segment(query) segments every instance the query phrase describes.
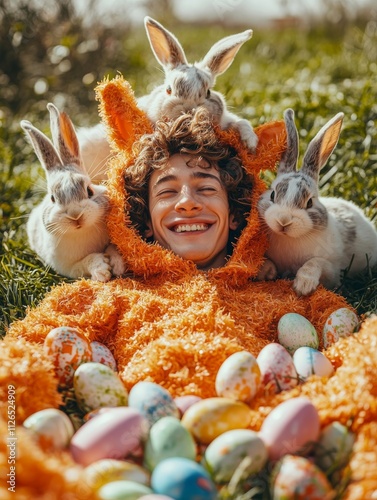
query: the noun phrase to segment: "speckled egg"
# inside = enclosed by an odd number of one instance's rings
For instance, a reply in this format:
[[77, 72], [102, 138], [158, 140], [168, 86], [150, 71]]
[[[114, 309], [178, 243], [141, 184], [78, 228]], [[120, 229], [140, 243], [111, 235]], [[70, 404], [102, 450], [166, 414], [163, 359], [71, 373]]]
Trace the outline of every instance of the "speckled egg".
[[92, 352], [92, 361], [104, 364], [109, 367], [114, 371], [117, 371], [117, 367], [115, 359], [113, 355], [109, 349], [102, 343], [96, 341], [92, 341], [90, 344]]
[[319, 346], [319, 342], [318, 335], [313, 325], [302, 315], [295, 313], [287, 313], [281, 317], [278, 323], [278, 342], [282, 345], [292, 354], [300, 347], [307, 346], [317, 349]]
[[54, 365], [56, 374], [61, 387], [68, 387], [72, 386], [73, 378], [75, 370], [83, 363], [91, 361], [92, 357], [92, 353], [90, 345], [85, 336], [79, 333], [76, 329], [68, 327], [59, 327], [50, 331], [47, 335], [45, 339], [43, 348], [46, 353], [51, 359]]
[[171, 416], [167, 416], [160, 419], [152, 425], [144, 449], [144, 461], [145, 465], [149, 470], [153, 470], [159, 462], [167, 458], [174, 457], [184, 457], [192, 460], [196, 460], [196, 444], [191, 434], [181, 423], [177, 418]]
[[122, 382], [116, 373], [109, 367], [101, 363], [89, 362], [79, 366], [74, 375], [74, 389], [77, 402], [81, 410], [87, 413], [98, 408], [105, 407], [126, 406], [128, 399], [128, 393]]
[[305, 380], [312, 375], [316, 375], [322, 377], [330, 377], [334, 373], [334, 369], [329, 359], [321, 352], [310, 347], [304, 346], [296, 350], [293, 356], [293, 362], [298, 375], [303, 380]]
[[342, 337], [346, 337], [357, 331], [359, 324], [359, 319], [357, 315], [351, 310], [347, 308], [340, 308], [333, 312], [327, 319], [323, 328], [323, 343], [325, 348], [326, 348], [338, 341]]
[[251, 409], [244, 403], [227, 398], [214, 397], [205, 399], [194, 404], [184, 414], [181, 421], [183, 425], [187, 428], [197, 441], [203, 444], [208, 444], [221, 434], [230, 430], [247, 428], [251, 420]]
[[244, 402], [250, 402], [256, 394], [261, 384], [261, 375], [259, 367], [255, 358], [252, 354], [246, 351], [241, 351], [233, 354], [224, 361], [220, 367], [216, 376], [215, 387], [217, 396], [224, 397]]
[[257, 360], [262, 376], [262, 384], [267, 391], [275, 392], [275, 393], [290, 389], [294, 387], [298, 384], [298, 378], [291, 355], [288, 352], [281, 344], [275, 343], [270, 343], [263, 348], [258, 355]]
[[97, 492], [97, 496], [98, 500], [138, 500], [141, 496], [151, 494], [153, 493], [152, 489], [143, 484], [138, 483], [133, 481], [123, 480], [116, 481], [110, 482], [101, 487]]
[[315, 448], [315, 462], [323, 471], [334, 470], [343, 466], [348, 462], [355, 440], [354, 434], [345, 426], [340, 423], [335, 421], [325, 427], [322, 431], [319, 438], [317, 446]]
[[273, 473], [272, 500], [330, 500], [334, 497], [334, 493], [329, 482], [323, 472], [306, 458], [300, 456], [286, 455], [276, 467]]
[[47, 409], [41, 410], [29, 416], [23, 423], [24, 427], [31, 430], [35, 435], [40, 443], [45, 447], [50, 447], [56, 450], [60, 450], [67, 447], [74, 433], [74, 428], [72, 423], [68, 416], [62, 411], [58, 409], [51, 408]]
[[151, 485], [154, 492], [160, 494], [170, 496], [176, 500], [215, 500], [217, 497], [217, 490], [208, 472], [199, 464], [186, 458], [175, 457], [166, 459], [159, 463], [153, 471], [151, 479]]
[[309, 449], [314, 442], [318, 439], [320, 431], [320, 422], [317, 410], [308, 398], [304, 397], [295, 397], [287, 400], [281, 403], [272, 410], [263, 421], [259, 434], [265, 443], [271, 460], [277, 460], [286, 454], [295, 453], [304, 447]]
[[149, 486], [150, 480], [150, 475], [148, 471], [136, 464], [127, 461], [105, 458], [92, 463], [83, 470], [83, 480], [91, 489], [96, 491], [105, 484], [113, 481], [124, 480], [132, 481]]
[[137, 409], [145, 417], [151, 427], [159, 419], [165, 416], [172, 416], [178, 418], [180, 417], [180, 413], [170, 393], [164, 388], [158, 384], [146, 381], [141, 381], [134, 385], [130, 390], [128, 402], [129, 406]]
[[70, 447], [71, 453], [74, 460], [82, 465], [87, 466], [96, 461], [106, 458], [122, 459], [137, 452], [140, 448], [142, 440], [145, 439], [147, 424], [143, 416], [137, 410], [127, 407], [116, 407], [108, 410], [87, 421], [74, 435], [71, 440]]
[[[205, 451], [203, 463], [211, 475], [215, 483], [229, 482], [238, 466], [243, 463], [244, 467], [241, 479], [257, 473], [263, 468], [268, 458], [268, 452], [263, 440], [259, 437], [258, 433], [248, 429], [237, 429], [223, 433], [211, 442]], [[245, 459], [248, 459], [248, 464], [245, 463]]]

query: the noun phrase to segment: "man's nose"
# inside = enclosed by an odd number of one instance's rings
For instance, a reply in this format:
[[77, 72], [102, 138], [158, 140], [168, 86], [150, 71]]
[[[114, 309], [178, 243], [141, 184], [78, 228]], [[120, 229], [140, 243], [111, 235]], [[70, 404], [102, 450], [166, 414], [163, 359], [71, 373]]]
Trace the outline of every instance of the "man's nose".
[[202, 207], [202, 205], [191, 189], [183, 189], [180, 193], [179, 198], [174, 208], [178, 211], [183, 211], [200, 210]]

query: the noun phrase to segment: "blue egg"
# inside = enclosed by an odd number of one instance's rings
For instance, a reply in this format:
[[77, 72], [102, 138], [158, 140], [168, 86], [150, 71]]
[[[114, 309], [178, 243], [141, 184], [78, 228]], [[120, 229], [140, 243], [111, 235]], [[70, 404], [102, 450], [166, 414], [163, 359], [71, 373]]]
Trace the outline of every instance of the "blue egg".
[[145, 381], [141, 381], [134, 385], [130, 391], [128, 401], [128, 406], [136, 409], [145, 417], [149, 424], [150, 427], [161, 418], [167, 416], [180, 417], [179, 410], [174, 400], [168, 391], [164, 388], [156, 383]]
[[199, 464], [189, 459], [180, 457], [166, 458], [158, 464], [154, 470], [151, 477], [151, 485], [154, 492], [158, 494], [170, 496], [175, 500], [215, 500], [217, 497], [217, 490], [208, 472]]

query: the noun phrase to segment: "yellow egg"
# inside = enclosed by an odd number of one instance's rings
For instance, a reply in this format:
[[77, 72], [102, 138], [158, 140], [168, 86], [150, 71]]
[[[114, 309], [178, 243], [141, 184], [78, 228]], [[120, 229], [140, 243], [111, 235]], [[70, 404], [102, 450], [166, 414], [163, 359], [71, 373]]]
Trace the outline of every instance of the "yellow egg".
[[261, 384], [261, 372], [256, 360], [252, 354], [246, 351], [241, 351], [233, 354], [225, 360], [218, 371], [215, 382], [216, 394], [221, 397], [226, 397], [248, 403], [254, 398]]
[[145, 469], [140, 466], [126, 461], [107, 458], [109, 459], [102, 459], [94, 462], [85, 468], [83, 476], [84, 480], [89, 487], [94, 490], [97, 490], [107, 483], [120, 480], [127, 480], [136, 482], [145, 485], [149, 485], [150, 481], [150, 474]]
[[208, 444], [221, 434], [230, 430], [247, 428], [251, 420], [251, 410], [246, 404], [227, 398], [217, 397], [213, 397], [198, 402], [192, 405], [184, 414], [181, 421], [184, 426], [189, 430], [196, 440], [204, 444]]

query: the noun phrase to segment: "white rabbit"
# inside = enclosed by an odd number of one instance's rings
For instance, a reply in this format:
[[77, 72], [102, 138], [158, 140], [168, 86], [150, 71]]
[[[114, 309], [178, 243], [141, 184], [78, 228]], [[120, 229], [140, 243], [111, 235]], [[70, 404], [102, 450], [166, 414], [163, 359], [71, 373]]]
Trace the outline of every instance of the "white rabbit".
[[298, 150], [298, 135], [294, 120], [294, 111], [288, 108], [284, 114], [287, 136], [287, 149], [283, 155], [277, 171], [277, 176], [270, 189], [261, 196], [258, 205], [259, 212], [268, 229], [270, 242], [266, 256], [270, 259], [266, 264], [259, 278], [272, 279], [278, 274], [284, 277], [294, 276], [293, 286], [298, 295], [307, 295], [314, 291], [320, 283], [329, 288], [334, 288], [340, 285], [342, 271], [348, 269], [349, 276], [353, 276], [366, 268], [368, 264], [372, 267], [377, 264], [377, 232], [371, 221], [367, 219], [361, 209], [351, 202], [338, 198], [319, 197], [318, 190], [319, 173], [333, 151], [338, 141], [344, 114], [339, 113], [321, 128], [309, 145], [304, 156], [301, 170], [297, 170]]
[[47, 194], [41, 203], [32, 210], [27, 225], [27, 233], [30, 246], [40, 257], [43, 261], [57, 272], [70, 278], [89, 277], [95, 280], [108, 281], [111, 277], [111, 269], [117, 275], [124, 273], [123, 260], [113, 245], [109, 245], [109, 237], [106, 224], [106, 216], [108, 201], [105, 186], [93, 184], [86, 172], [81, 160], [78, 140], [72, 122], [66, 113], [60, 113], [51, 102], [47, 106], [50, 113], [50, 122], [53, 142], [28, 121], [21, 121], [21, 125], [30, 138], [36, 154], [45, 170], [47, 178]]
[[[212, 90], [217, 76], [226, 71], [233, 61], [239, 49], [252, 35], [252, 30], [247, 30], [241, 33], [228, 36], [215, 43], [202, 60], [193, 64], [188, 63], [183, 49], [176, 37], [156, 21], [149, 17], [145, 17], [144, 22], [149, 41], [153, 52], [157, 60], [164, 69], [165, 77], [164, 83], [158, 86], [149, 94], [138, 99], [138, 104], [153, 123], [164, 116], [170, 119], [175, 119], [181, 114], [201, 106], [209, 110], [215, 123], [219, 124], [222, 129], [234, 128], [238, 130], [245, 146], [254, 151], [257, 145], [258, 138], [249, 122], [228, 111], [225, 100], [220, 92]], [[78, 131], [84, 163], [89, 172], [96, 165], [96, 169], [105, 164], [111, 153], [110, 147], [107, 143], [105, 130], [102, 125], [97, 125], [91, 129], [85, 128]]]

